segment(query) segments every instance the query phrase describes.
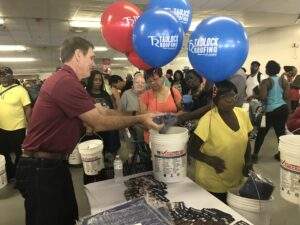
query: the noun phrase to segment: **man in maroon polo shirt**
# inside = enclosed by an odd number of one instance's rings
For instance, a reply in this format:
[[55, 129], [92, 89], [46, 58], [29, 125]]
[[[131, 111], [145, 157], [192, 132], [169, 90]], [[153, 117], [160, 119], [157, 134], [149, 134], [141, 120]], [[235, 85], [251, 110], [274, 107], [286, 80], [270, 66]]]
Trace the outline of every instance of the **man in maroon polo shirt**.
[[28, 130], [28, 133], [23, 144], [23, 154], [19, 162], [16, 174], [16, 186], [20, 191], [25, 200], [26, 220], [26, 225], [73, 225], [78, 218], [78, 210], [71, 177], [66, 161], [67, 155], [72, 152], [79, 138], [80, 133], [84, 123], [91, 127], [96, 131], [114, 130], [131, 126], [139, 122], [148, 128], [157, 129], [161, 128], [152, 121], [154, 114], [147, 114], [135, 116], [125, 116], [113, 110], [104, 108], [94, 103], [81, 84], [80, 80], [89, 76], [91, 70], [94, 64], [94, 58], [93, 45], [89, 42], [79, 37], [75, 37], [67, 39], [63, 42], [61, 50], [61, 60], [65, 65], [53, 75], [47, 79], [42, 87], [34, 108]]

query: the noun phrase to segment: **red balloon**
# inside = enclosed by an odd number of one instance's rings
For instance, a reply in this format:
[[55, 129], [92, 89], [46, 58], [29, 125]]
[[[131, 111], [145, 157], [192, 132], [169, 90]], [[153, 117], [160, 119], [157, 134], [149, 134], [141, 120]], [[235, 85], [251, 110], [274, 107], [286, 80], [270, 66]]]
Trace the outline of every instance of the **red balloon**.
[[137, 54], [137, 53], [133, 51], [128, 54], [127, 55], [128, 59], [131, 63], [132, 64], [136, 67], [142, 70], [146, 70], [151, 68], [151, 66], [150, 66], [143, 61]]
[[106, 8], [101, 17], [101, 25], [102, 34], [109, 46], [120, 52], [125, 53], [131, 52], [133, 50], [132, 39], [132, 34], [134, 25], [136, 21], [142, 12], [137, 6], [129, 2], [121, 0], [112, 4]]

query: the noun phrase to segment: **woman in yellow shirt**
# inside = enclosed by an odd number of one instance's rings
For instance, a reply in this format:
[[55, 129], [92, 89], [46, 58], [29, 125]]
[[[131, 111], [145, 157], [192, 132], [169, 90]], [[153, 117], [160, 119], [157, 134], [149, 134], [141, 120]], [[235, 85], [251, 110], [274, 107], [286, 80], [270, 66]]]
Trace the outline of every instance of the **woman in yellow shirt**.
[[251, 150], [248, 138], [248, 134], [253, 129], [248, 114], [241, 108], [235, 107], [235, 103], [237, 94], [237, 89], [234, 84], [226, 80], [215, 84], [217, 88], [217, 95], [213, 98], [215, 106], [201, 118], [196, 129], [190, 138], [188, 152], [192, 157], [196, 159], [195, 180], [196, 182], [222, 201], [226, 203], [227, 191], [231, 188], [237, 186], [241, 183], [243, 176], [243, 169], [245, 176], [252, 167], [251, 162]]

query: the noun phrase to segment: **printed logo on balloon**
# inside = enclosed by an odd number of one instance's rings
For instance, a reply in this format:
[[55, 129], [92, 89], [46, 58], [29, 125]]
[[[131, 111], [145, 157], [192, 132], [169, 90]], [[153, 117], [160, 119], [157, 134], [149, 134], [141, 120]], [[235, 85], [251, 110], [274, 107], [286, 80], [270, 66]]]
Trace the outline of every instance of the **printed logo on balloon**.
[[140, 16], [136, 23], [134, 27], [133, 34], [133, 46], [136, 52], [141, 58], [144, 62], [152, 67], [161, 67], [167, 64], [173, 60], [177, 55], [181, 49], [183, 41], [183, 31], [182, 27], [176, 18], [173, 14], [165, 10], [161, 9], [149, 9]]
[[173, 14], [174, 14], [177, 19], [182, 26], [185, 33], [188, 31], [192, 20], [192, 8], [188, 0], [150, 0], [147, 9], [163, 9], [169, 11]]
[[249, 45], [246, 32], [240, 22], [228, 17], [209, 17], [201, 22], [191, 34], [188, 45], [188, 56], [191, 63], [195, 70], [209, 80], [217, 82], [227, 79], [235, 73], [244, 63], [248, 54]]
[[166, 36], [148, 36], [148, 39], [149, 37], [151, 41], [151, 45], [156, 47], [164, 49], [168, 49], [173, 50], [171, 49], [176, 49], [178, 45], [178, 35], [168, 36], [164, 35]]
[[143, 62], [143, 61], [135, 51], [134, 52], [132, 41], [132, 34], [135, 23], [138, 19], [142, 12], [137, 6], [131, 3], [126, 1], [120, 0], [108, 6], [103, 13], [101, 17], [101, 23], [102, 27], [101, 29], [103, 37], [109, 46], [118, 51], [126, 54], [130, 63], [140, 69], [147, 69], [151, 67]]
[[135, 23], [139, 17], [140, 16], [134, 16], [132, 17], [124, 17], [123, 19], [124, 23], [128, 24], [127, 25], [132, 27], [132, 29]]
[[189, 51], [194, 54], [206, 56], [216, 56], [218, 52], [218, 42], [219, 38], [207, 38], [199, 37], [201, 38], [189, 41]]
[[120, 0], [110, 5], [106, 8], [101, 16], [101, 29], [103, 37], [109, 46], [118, 51], [124, 53], [128, 53], [133, 51], [132, 40], [132, 32], [135, 22], [143, 12], [135, 5], [131, 3], [126, 1]]

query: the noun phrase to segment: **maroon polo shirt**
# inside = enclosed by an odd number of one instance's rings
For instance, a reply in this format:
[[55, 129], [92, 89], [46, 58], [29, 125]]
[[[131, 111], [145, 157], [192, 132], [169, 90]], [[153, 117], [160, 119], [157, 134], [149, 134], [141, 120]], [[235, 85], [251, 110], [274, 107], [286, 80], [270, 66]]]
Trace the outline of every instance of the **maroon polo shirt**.
[[291, 114], [287, 121], [287, 128], [288, 128], [290, 132], [296, 131], [295, 134], [300, 134], [300, 130], [297, 129], [300, 129], [300, 107], [298, 107], [292, 115]]
[[89, 96], [78, 79], [71, 67], [64, 65], [63, 68], [46, 80], [42, 87], [38, 98], [35, 104], [29, 125], [27, 135], [23, 143], [23, 149], [27, 151], [40, 151], [60, 153], [71, 153], [75, 147], [79, 139], [83, 125], [82, 121], [78, 117], [79, 115], [95, 108], [93, 100]]

